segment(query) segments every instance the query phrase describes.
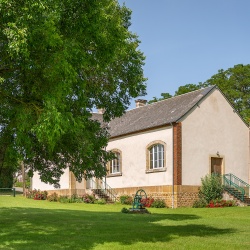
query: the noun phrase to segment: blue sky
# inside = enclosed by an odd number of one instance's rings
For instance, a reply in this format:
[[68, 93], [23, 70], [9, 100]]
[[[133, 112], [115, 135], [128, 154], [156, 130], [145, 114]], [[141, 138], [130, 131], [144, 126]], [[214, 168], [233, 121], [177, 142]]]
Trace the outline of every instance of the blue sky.
[[[147, 85], [147, 96], [142, 98], [149, 100], [155, 96], [160, 97], [161, 92], [167, 92], [174, 94], [178, 87], [186, 84], [193, 83], [203, 82], [218, 72], [219, 69], [227, 69], [237, 64], [250, 64], [250, 34], [249, 30], [250, 18], [250, 0], [119, 0], [120, 4], [125, 3], [126, 6], [132, 10], [132, 23], [130, 30], [138, 35], [141, 42], [140, 49], [146, 57], [144, 69], [144, 75], [148, 78]], [[135, 107], [133, 100], [130, 109]]]

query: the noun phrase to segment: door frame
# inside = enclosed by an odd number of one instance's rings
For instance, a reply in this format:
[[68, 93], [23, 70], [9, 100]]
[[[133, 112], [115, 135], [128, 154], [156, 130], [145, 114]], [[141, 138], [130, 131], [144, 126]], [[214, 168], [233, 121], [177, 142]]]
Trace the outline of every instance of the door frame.
[[225, 173], [225, 157], [224, 155], [216, 154], [210, 154], [209, 157], [209, 174], [211, 174], [212, 166], [212, 158], [215, 158], [222, 159], [221, 170], [221, 175], [224, 175]]

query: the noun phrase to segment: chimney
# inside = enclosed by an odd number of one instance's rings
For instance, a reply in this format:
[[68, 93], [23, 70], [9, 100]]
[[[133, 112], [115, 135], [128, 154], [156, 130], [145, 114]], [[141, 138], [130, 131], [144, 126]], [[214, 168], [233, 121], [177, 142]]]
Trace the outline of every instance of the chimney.
[[136, 107], [137, 108], [141, 107], [146, 106], [147, 100], [141, 99], [137, 99], [136, 101], [135, 99]]

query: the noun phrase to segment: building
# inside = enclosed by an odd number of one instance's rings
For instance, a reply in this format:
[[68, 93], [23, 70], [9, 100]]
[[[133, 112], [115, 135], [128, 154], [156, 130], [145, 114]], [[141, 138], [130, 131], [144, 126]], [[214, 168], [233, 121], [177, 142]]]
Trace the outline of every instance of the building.
[[[110, 122], [110, 138], [107, 150], [113, 151], [117, 157], [107, 165], [108, 173], [105, 178], [107, 185], [116, 191], [118, 195], [127, 194], [135, 194], [138, 189], [144, 189], [149, 196], [156, 197], [164, 199], [169, 207], [190, 206], [198, 196], [198, 189], [201, 183], [201, 178], [210, 173], [226, 174], [231, 173], [249, 184], [249, 128], [224, 95], [216, 86], [212, 86], [148, 105], [142, 100], [137, 100], [137, 108], [127, 111], [121, 118], [116, 118]], [[62, 194], [83, 193], [93, 188], [98, 182], [90, 180], [79, 183], [75, 181], [74, 176], [67, 170], [61, 180], [61, 189], [57, 191]], [[41, 182], [36, 174], [33, 179], [33, 188], [54, 191], [52, 187]], [[95, 113], [92, 118], [102, 121], [102, 113]]]

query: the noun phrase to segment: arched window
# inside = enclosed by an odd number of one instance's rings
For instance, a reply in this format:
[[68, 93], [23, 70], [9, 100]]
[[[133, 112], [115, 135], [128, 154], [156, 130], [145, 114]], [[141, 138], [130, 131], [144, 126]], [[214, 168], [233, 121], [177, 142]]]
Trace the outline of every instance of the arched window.
[[115, 158], [111, 160], [110, 165], [110, 171], [111, 175], [113, 173], [120, 173], [120, 157], [121, 159], [120, 154], [119, 152], [114, 152], [115, 156]]
[[147, 145], [146, 152], [146, 173], [157, 172], [162, 171], [166, 171], [166, 143], [160, 140], [156, 140], [158, 141], [154, 141]]
[[165, 167], [164, 166], [164, 146], [161, 144], [156, 144], [150, 148], [150, 169], [161, 168]]
[[107, 166], [108, 172], [108, 176], [118, 176], [122, 175], [122, 152], [118, 149], [114, 149], [110, 150], [114, 153], [115, 157], [114, 159], [113, 159], [109, 162], [108, 162]]

